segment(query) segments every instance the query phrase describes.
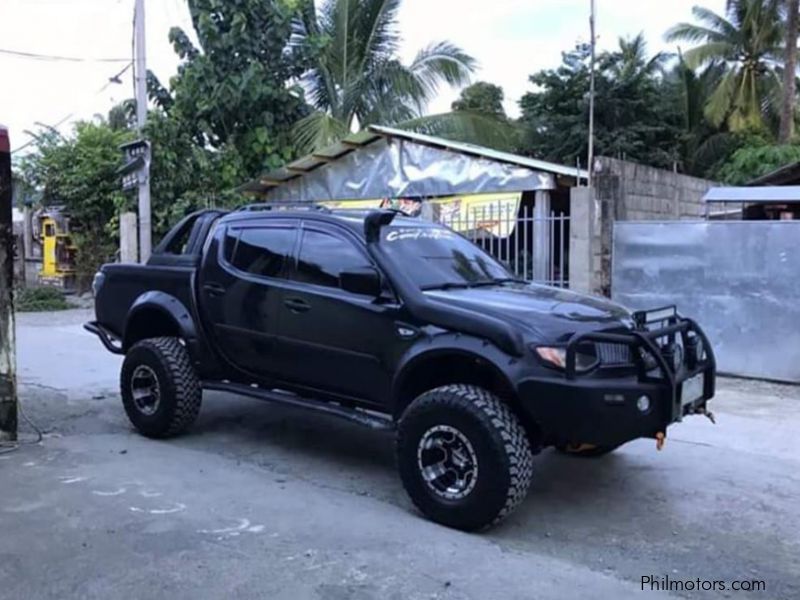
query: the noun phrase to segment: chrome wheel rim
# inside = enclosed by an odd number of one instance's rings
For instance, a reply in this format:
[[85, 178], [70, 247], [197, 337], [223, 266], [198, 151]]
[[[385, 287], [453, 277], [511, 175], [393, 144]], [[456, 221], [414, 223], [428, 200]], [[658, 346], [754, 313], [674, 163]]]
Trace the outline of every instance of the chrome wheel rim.
[[157, 412], [160, 402], [160, 388], [157, 377], [153, 369], [146, 365], [138, 365], [134, 371], [131, 380], [131, 392], [134, 403], [138, 411], [145, 415], [150, 416]]
[[427, 430], [420, 440], [417, 453], [418, 465], [422, 478], [426, 485], [435, 495], [450, 500], [461, 500], [470, 493], [477, 482], [478, 470], [478, 463], [475, 451], [469, 439], [456, 428], [445, 425], [438, 425]]

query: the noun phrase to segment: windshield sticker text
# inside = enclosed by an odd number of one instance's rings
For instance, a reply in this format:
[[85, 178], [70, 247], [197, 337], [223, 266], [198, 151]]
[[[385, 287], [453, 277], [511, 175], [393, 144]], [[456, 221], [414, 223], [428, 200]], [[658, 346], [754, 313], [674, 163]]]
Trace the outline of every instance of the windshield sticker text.
[[448, 229], [438, 228], [426, 227], [424, 228], [405, 228], [392, 230], [385, 236], [385, 240], [389, 242], [409, 240], [432, 239], [438, 240], [441, 239], [450, 239], [454, 238], [454, 233]]

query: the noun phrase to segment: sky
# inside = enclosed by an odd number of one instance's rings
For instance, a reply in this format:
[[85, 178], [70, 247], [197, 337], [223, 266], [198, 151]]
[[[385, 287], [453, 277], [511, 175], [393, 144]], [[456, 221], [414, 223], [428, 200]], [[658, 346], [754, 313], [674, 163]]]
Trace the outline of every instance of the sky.
[[[88, 59], [123, 59], [119, 62], [34, 60], [0, 53], [0, 122], [9, 127], [12, 147], [17, 149], [31, 139], [25, 131], [37, 128], [37, 123], [57, 126], [62, 133], [69, 133], [72, 122], [105, 113], [116, 103], [133, 95], [131, 70], [124, 72], [119, 85], [108, 80], [122, 69], [131, 55], [133, 0], [0, 0], [0, 50], [5, 50]], [[434, 41], [449, 40], [477, 59], [481, 67], [473, 79], [493, 82], [505, 88], [507, 114], [518, 116], [518, 99], [531, 88], [527, 76], [539, 70], [558, 66], [563, 51], [589, 39], [588, 0], [404, 0], [399, 17], [402, 36], [401, 58], [410, 62], [418, 50]], [[633, 36], [643, 30], [652, 52], [675, 49], [663, 40], [664, 31], [676, 22], [691, 20], [691, 7], [698, 3], [722, 14], [726, 0], [596, 0], [598, 44], [601, 49], [615, 47], [619, 36]], [[145, 0], [148, 65], [165, 85], [176, 70], [178, 61], [168, 40], [168, 30], [175, 25], [191, 30], [186, 0]], [[429, 113], [446, 112], [459, 92], [447, 86], [429, 106]]]

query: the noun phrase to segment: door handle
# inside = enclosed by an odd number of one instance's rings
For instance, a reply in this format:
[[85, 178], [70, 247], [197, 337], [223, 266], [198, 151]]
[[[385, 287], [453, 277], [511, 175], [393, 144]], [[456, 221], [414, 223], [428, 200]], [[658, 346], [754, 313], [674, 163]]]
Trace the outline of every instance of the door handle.
[[226, 291], [224, 287], [220, 284], [211, 282], [212, 283], [207, 283], [203, 285], [203, 289], [210, 295], [215, 296], [223, 295]]
[[293, 312], [297, 313], [306, 312], [310, 310], [312, 306], [307, 302], [299, 298], [289, 298], [284, 301], [284, 305], [288, 308]]

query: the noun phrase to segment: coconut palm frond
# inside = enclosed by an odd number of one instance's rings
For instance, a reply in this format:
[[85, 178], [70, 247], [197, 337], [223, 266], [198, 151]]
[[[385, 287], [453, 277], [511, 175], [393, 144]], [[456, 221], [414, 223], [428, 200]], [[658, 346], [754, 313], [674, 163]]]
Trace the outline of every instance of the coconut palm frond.
[[453, 86], [459, 86], [469, 84], [471, 75], [478, 66], [477, 61], [458, 47], [449, 42], [438, 42], [429, 45], [418, 53], [409, 68], [429, 89], [435, 91], [438, 86], [439, 82], [443, 81]]
[[727, 39], [721, 33], [712, 29], [684, 22], [679, 23], [668, 29], [665, 35], [666, 41], [671, 42], [686, 41], [692, 43], [696, 43], [704, 41], [713, 41], [718, 42]]
[[723, 64], [726, 72], [709, 98], [704, 113], [716, 127], [727, 121], [728, 128], [732, 131], [764, 128], [767, 107], [764, 102], [767, 81], [772, 78], [780, 61], [776, 59], [776, 51], [782, 45], [784, 27], [781, 16], [782, 0], [728, 0], [726, 7], [726, 18], [706, 8], [696, 7], [692, 11], [699, 24], [680, 23], [668, 31], [666, 36], [669, 41], [683, 40], [698, 44], [686, 52], [684, 58], [688, 67], [694, 69], [707, 65]]
[[[295, 49], [307, 46], [313, 59], [313, 66], [305, 75], [302, 82], [309, 102], [319, 111], [327, 113], [348, 132], [357, 125], [404, 121], [421, 114], [442, 83], [462, 86], [476, 68], [476, 60], [449, 42], [435, 43], [422, 50], [410, 65], [405, 65], [396, 57], [400, 43], [397, 21], [401, 0], [325, 0], [314, 7], [308, 7], [294, 24], [292, 42]], [[306, 126], [297, 129], [305, 132], [304, 144], [310, 142]], [[317, 116], [309, 119], [309, 123], [322, 122]]]
[[309, 153], [327, 146], [346, 136], [349, 132], [348, 125], [325, 112], [317, 111], [298, 121], [293, 128], [292, 133], [295, 144], [301, 153]]
[[732, 44], [725, 42], [713, 42], [692, 48], [685, 52], [684, 57], [686, 62], [689, 67], [695, 69], [703, 66], [715, 61], [728, 61], [735, 55], [736, 49]]
[[724, 17], [709, 9], [701, 6], [694, 6], [692, 10], [693, 16], [711, 30], [718, 33], [720, 36], [731, 37], [735, 37], [738, 33], [736, 25]]
[[705, 109], [705, 114], [708, 119], [715, 127], [719, 127], [726, 119], [730, 118], [732, 113], [736, 111], [734, 105], [736, 90], [742, 88], [738, 71], [729, 71], [721, 78], [719, 83], [713, 92], [709, 97]]
[[465, 142], [505, 151], [514, 151], [518, 144], [518, 130], [508, 120], [481, 113], [466, 111], [451, 112], [425, 116], [399, 123], [396, 127], [425, 134], [461, 142]]

